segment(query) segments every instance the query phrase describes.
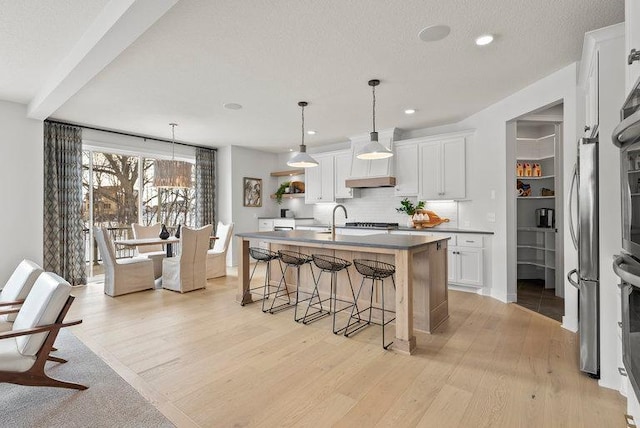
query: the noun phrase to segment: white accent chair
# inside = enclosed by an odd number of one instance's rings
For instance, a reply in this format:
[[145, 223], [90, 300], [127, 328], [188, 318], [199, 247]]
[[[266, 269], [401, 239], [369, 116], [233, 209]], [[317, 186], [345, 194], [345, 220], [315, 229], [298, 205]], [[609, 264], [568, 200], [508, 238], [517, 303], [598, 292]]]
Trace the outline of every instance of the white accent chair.
[[207, 255], [207, 279], [217, 278], [219, 277], [226, 276], [226, 258], [227, 252], [231, 239], [234, 227], [233, 223], [226, 225], [221, 222], [218, 222], [216, 231], [216, 235], [218, 238], [215, 242], [213, 249], [208, 250]]
[[[39, 276], [21, 308], [10, 331], [0, 333], [0, 382], [32, 386], [47, 386], [69, 388], [84, 390], [86, 386], [61, 381], [53, 379], [46, 375], [44, 369], [54, 342], [60, 329], [64, 327], [80, 324], [81, 320], [65, 323], [64, 318], [70, 307], [75, 297], [70, 296], [71, 288], [69, 283], [57, 275], [49, 272], [45, 272]], [[59, 362], [66, 363], [64, 359], [55, 359]]]
[[0, 317], [0, 331], [6, 331], [11, 329], [12, 324], [17, 316], [18, 308], [30, 292], [34, 284], [43, 271], [41, 267], [32, 261], [24, 259], [16, 268], [0, 292], [0, 311], [4, 312]]
[[94, 234], [103, 263], [105, 280], [104, 283], [104, 293], [113, 297], [129, 293], [146, 290], [154, 288], [154, 266], [152, 260], [144, 258], [134, 258], [117, 260], [113, 243], [105, 227], [95, 227], [94, 228]]
[[[152, 245], [137, 246], [137, 251], [139, 256], [151, 259], [154, 264], [154, 278], [157, 279], [161, 278], [162, 274], [162, 260], [166, 257], [166, 253], [163, 249], [162, 244]], [[161, 231], [162, 224], [158, 223], [150, 226], [144, 226], [137, 223], [131, 223], [134, 239], [158, 238]]]
[[211, 224], [198, 229], [191, 229], [187, 227], [182, 227], [181, 236], [181, 252], [179, 256], [163, 259], [163, 268], [162, 287], [171, 290], [183, 293], [207, 287], [206, 286], [206, 274], [207, 252], [209, 246], [210, 236], [213, 228]]

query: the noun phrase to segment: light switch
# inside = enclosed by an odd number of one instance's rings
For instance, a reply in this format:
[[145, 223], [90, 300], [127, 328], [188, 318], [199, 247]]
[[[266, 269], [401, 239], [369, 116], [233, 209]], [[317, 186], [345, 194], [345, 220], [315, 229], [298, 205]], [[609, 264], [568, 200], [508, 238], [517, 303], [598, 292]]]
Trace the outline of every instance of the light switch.
[[496, 219], [495, 213], [491, 212], [488, 212], [486, 216], [488, 222], [493, 223], [495, 223]]

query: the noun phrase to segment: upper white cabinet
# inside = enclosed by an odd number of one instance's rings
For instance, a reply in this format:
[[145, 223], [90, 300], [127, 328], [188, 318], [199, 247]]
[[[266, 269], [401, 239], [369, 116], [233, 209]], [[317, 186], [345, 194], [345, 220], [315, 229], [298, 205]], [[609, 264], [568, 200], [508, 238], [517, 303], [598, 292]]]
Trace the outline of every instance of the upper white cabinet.
[[[636, 0], [625, 0], [625, 45], [626, 49], [625, 54], [630, 55], [632, 50], [640, 51], [640, 3]], [[636, 60], [626, 66], [625, 74], [626, 74], [625, 94], [629, 94], [636, 81], [640, 78], [640, 60]]]
[[312, 154], [313, 158], [320, 164], [316, 167], [306, 168], [305, 199], [305, 203], [309, 204], [325, 202], [331, 202], [335, 201], [334, 179], [334, 158], [333, 154]]
[[419, 154], [419, 181], [418, 198], [426, 200], [447, 200], [464, 199], [466, 195], [466, 163], [465, 159], [466, 153], [465, 146], [466, 136], [455, 136], [427, 142], [420, 145]]
[[396, 145], [394, 158], [396, 175], [396, 184], [394, 191], [394, 196], [416, 196], [418, 193], [419, 170], [418, 165], [419, 161], [418, 152], [418, 143], [409, 143], [407, 144], [400, 144]]
[[345, 182], [350, 175], [351, 157], [351, 151], [348, 150], [343, 152], [336, 152], [334, 156], [334, 171], [335, 183], [334, 181], [335, 195], [335, 199], [344, 199], [353, 198], [353, 189], [346, 187]]

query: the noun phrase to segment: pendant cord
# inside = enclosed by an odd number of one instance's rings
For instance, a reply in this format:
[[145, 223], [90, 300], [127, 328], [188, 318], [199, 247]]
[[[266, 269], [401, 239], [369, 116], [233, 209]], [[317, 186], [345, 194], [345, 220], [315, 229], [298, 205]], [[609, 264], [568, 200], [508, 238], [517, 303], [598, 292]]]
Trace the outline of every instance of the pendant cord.
[[305, 145], [304, 140], [304, 134], [305, 136], [304, 127], [305, 120], [304, 117], [304, 106], [302, 106], [302, 135], [301, 139], [302, 143], [301, 145], [303, 146]]
[[175, 128], [176, 124], [174, 123], [171, 124], [172, 130], [172, 160], [175, 160]]
[[375, 113], [376, 101], [375, 90], [375, 86], [372, 86], [372, 93], [373, 97], [372, 110], [373, 114], [372, 115], [373, 128], [373, 132], [376, 132]]

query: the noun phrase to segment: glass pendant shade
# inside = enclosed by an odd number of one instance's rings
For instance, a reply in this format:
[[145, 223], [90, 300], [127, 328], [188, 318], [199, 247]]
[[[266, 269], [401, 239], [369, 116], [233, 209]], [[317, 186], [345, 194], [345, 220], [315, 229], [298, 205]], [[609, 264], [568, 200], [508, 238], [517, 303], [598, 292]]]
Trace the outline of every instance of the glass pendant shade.
[[367, 83], [372, 89], [372, 116], [373, 130], [370, 134], [371, 140], [356, 157], [362, 160], [375, 160], [388, 158], [393, 156], [393, 152], [378, 141], [378, 134], [375, 129], [376, 119], [375, 110], [376, 106], [375, 87], [379, 85], [380, 81], [376, 79], [372, 79]]
[[154, 164], [154, 186], [158, 188], [190, 188], [192, 185], [192, 164], [186, 161], [170, 160], [156, 160]]
[[192, 164], [188, 162], [175, 160], [175, 129], [176, 123], [170, 123], [172, 130], [172, 160], [156, 160], [154, 164], [154, 186], [158, 188], [190, 188], [192, 185]]
[[378, 136], [377, 132], [371, 132], [371, 142], [366, 145], [361, 152], [356, 155], [357, 159], [368, 160], [372, 160], [383, 159], [388, 158], [393, 156], [393, 153], [385, 146], [378, 142]]
[[287, 166], [298, 168], [306, 168], [315, 167], [319, 165], [317, 161], [310, 156], [310, 155], [306, 153], [306, 146], [304, 143], [304, 108], [309, 104], [305, 101], [301, 101], [297, 104], [301, 107], [302, 115], [302, 131], [301, 144], [299, 147], [299, 152], [292, 158], [287, 162]]

